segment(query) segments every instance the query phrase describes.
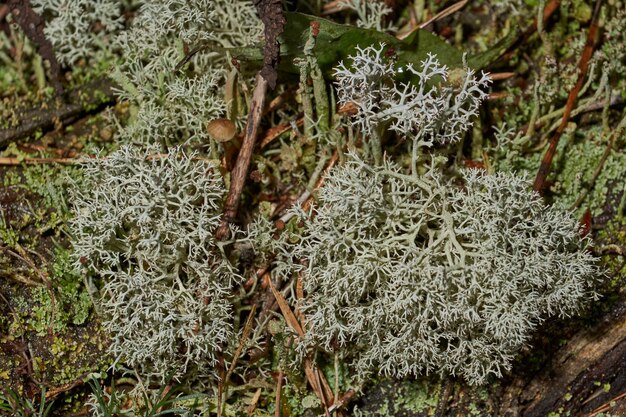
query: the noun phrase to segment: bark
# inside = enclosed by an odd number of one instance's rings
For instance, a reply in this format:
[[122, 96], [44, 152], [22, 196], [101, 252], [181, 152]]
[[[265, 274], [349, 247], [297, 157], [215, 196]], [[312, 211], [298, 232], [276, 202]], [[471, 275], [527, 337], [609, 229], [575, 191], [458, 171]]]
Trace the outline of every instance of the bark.
[[[529, 381], [516, 381], [506, 389], [502, 401], [499, 414], [505, 416], [544, 417], [552, 411], [561, 409], [569, 411], [571, 416], [585, 416], [617, 397], [626, 390], [626, 306], [620, 304], [598, 324], [589, 329], [583, 329], [571, 338], [552, 358], [548, 367]], [[626, 403], [615, 403], [622, 411], [626, 411]], [[615, 408], [612, 413], [616, 414]]]

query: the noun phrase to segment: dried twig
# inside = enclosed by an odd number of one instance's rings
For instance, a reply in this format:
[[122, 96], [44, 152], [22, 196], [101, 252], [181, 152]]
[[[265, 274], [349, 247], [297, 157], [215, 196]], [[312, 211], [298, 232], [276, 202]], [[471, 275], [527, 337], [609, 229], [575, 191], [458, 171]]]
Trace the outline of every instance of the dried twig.
[[333, 405], [329, 407], [328, 412], [332, 413], [336, 411], [342, 407], [354, 396], [355, 392], [354, 390], [350, 389], [344, 393]]
[[[259, 147], [262, 149], [267, 146], [281, 135], [286, 132], [290, 131], [293, 127], [294, 123], [284, 123], [273, 127], [267, 130], [263, 136], [260, 141]], [[304, 117], [300, 117], [295, 121], [295, 126], [300, 127], [304, 125]]]
[[515, 72], [501, 72], [497, 73], [489, 73], [489, 77], [492, 81], [501, 80], [505, 80], [515, 76]]
[[458, 11], [464, 7], [468, 2], [468, 0], [461, 0], [446, 8], [435, 15], [429, 19], [425, 22], [421, 23], [418, 27], [422, 29], [426, 27], [435, 21], [442, 19]]
[[579, 63], [579, 69], [577, 82], [570, 92], [566, 104], [564, 113], [561, 120], [561, 123], [552, 138], [540, 166], [532, 188], [537, 192], [542, 193], [547, 176], [549, 173], [552, 160], [555, 154], [558, 142], [568, 123], [570, 114], [574, 107], [579, 92], [583, 85], [587, 70], [588, 64], [593, 52], [596, 34], [598, 29], [598, 22], [602, 1], [596, 0], [591, 22], [587, 38]]
[[598, 414], [603, 413], [610, 411], [611, 407], [619, 400], [626, 398], [626, 392], [624, 392], [613, 398], [600, 406], [590, 413], [584, 416], [585, 417], [596, 417]]
[[236, 364], [244, 348], [252, 330], [252, 326], [254, 321], [256, 309], [256, 305], [252, 305], [250, 312], [243, 329], [242, 336], [240, 340], [237, 348], [233, 356], [233, 359], [226, 374], [224, 381], [225, 384], [228, 384], [230, 378], [236, 366]]
[[224, 207], [224, 212], [221, 221], [221, 223], [216, 232], [217, 239], [222, 240], [227, 238], [229, 233], [229, 225], [236, 218], [239, 203], [245, 182], [255, 143], [265, 99], [268, 83], [259, 73], [256, 78], [256, 86], [253, 95], [243, 142], [236, 162], [231, 174], [231, 180], [228, 195]]
[[[318, 397], [325, 406], [327, 403], [335, 397], [330, 386], [324, 377], [315, 366], [311, 358], [307, 357], [304, 361], [304, 367], [305, 375], [309, 383]], [[298, 334], [298, 336], [303, 337], [304, 333], [303, 329], [284, 297], [274, 286], [270, 281], [270, 287], [286, 322], [290, 328]]]
[[87, 376], [91, 373], [90, 372], [86, 372], [79, 377], [75, 380], [71, 382], [50, 390], [46, 392], [45, 396], [46, 400], [48, 400], [57, 396], [60, 394], [64, 393], [84, 384]]
[[261, 396], [262, 390], [261, 388], [258, 388], [253, 397], [249, 406], [247, 407], [246, 412], [248, 416], [251, 416], [256, 408], [256, 406]]
[[278, 36], [283, 32], [286, 21], [282, 13], [281, 1], [277, 0], [255, 0], [254, 2], [265, 28], [264, 33], [265, 38], [264, 57], [264, 65], [257, 75], [255, 88], [250, 108], [242, 146], [231, 175], [231, 182], [229, 192], [224, 207], [221, 223], [216, 232], [216, 238], [223, 241], [229, 234], [229, 225], [235, 219], [250, 163], [266, 98], [268, 85], [274, 89], [277, 79], [276, 66], [280, 58]]
[[54, 163], [65, 164], [75, 164], [79, 162], [79, 160], [75, 158], [24, 158], [4, 157], [0, 157], [0, 166], [10, 166], [29, 165], [50, 164]]
[[[517, 35], [517, 39], [508, 46], [502, 53], [507, 60], [510, 55], [512, 50], [517, 46], [523, 43], [537, 30], [538, 24], [538, 20], [534, 19], [533, 23], [525, 30]], [[552, 0], [547, 4], [545, 6], [543, 12], [543, 23], [547, 22], [552, 15], [558, 8], [560, 4], [560, 0]]]
[[276, 388], [275, 405], [275, 412], [274, 416], [277, 417], [281, 417], [281, 397], [282, 387], [284, 376], [284, 372], [280, 369], [277, 376]]

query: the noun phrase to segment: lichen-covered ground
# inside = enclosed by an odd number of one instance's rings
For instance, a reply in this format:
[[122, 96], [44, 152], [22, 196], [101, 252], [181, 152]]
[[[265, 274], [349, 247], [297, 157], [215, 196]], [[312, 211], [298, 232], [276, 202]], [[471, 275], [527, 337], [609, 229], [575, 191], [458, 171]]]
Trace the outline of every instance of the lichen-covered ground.
[[[595, 53], [546, 178], [546, 202], [574, 212], [595, 243], [593, 250], [606, 274], [597, 288], [598, 299], [589, 301], [579, 316], [545, 320], [504, 378], [480, 387], [467, 386], [460, 378], [427, 375], [400, 380], [378, 376], [357, 383], [348, 366], [333, 355], [320, 354], [315, 360], [343, 406], [331, 412], [338, 415], [377, 416], [626, 416], [625, 334], [622, 338], [626, 293], [626, 132], [624, 128], [626, 91], [626, 19], [623, 0], [604, 1], [598, 19], [592, 18], [595, 2], [579, 0], [561, 1], [473, 1], [430, 24], [427, 28], [454, 47], [470, 55], [491, 50], [500, 39], [515, 39], [485, 67], [498, 75], [473, 127], [458, 146], [435, 151], [450, 167], [477, 167], [535, 177], [551, 138], [560, 123], [569, 94], [575, 84], [586, 38], [592, 24], [600, 28], [592, 46]], [[141, 106], [148, 102], [168, 108], [154, 117], [166, 119], [190, 106], [180, 89], [163, 92], [171, 74], [154, 77], [164, 85], [139, 87], [114, 68], [129, 65], [119, 48], [110, 55], [96, 55], [64, 66], [62, 83], [68, 91], [111, 74], [123, 89], [117, 104], [85, 105], [74, 115], [0, 144], [0, 416], [155, 416], [159, 415], [306, 416], [324, 415], [324, 408], [307, 379], [305, 366], [293, 351], [293, 336], [265, 278], [251, 279], [244, 285], [236, 330], [241, 338], [251, 306], [259, 306], [251, 332], [257, 344], [245, 347], [236, 371], [229, 373], [229, 385], [216, 387], [205, 381], [169, 380], [164, 384], [143, 385], [141, 373], [107, 353], [111, 338], [101, 325], [107, 314], [98, 310], [98, 288], [103, 283], [75, 268], [68, 222], [72, 217], [71, 190], [82, 185], [81, 157], [106, 157], [132, 135], [166, 126], [180, 139], [191, 133], [198, 113], [225, 110], [190, 108], [189, 125], [177, 129], [158, 119], [152, 125], [142, 119]], [[256, 148], [239, 222], [245, 223], [259, 213], [277, 218], [297, 199], [305, 184], [325, 167], [318, 160], [331, 157], [296, 129], [302, 126], [302, 104], [297, 77], [282, 72], [261, 130], [266, 143]], [[0, 6], [0, 134], [16, 128], [30, 109], [45, 115], [47, 102], [54, 96], [46, 66], [25, 33], [12, 21], [5, 5]], [[454, 5], [454, 1], [385, 1], [394, 10], [378, 24], [394, 36]], [[239, 127], [243, 127], [253, 85], [251, 74], [228, 75], [215, 90], [229, 98]], [[359, 14], [343, 9], [337, 1], [294, 1], [288, 9], [325, 16], [340, 23], [355, 23]], [[231, 169], [237, 149], [202, 138], [190, 147], [220, 160], [223, 172]], [[590, 363], [563, 376], [565, 348], [579, 342], [581, 355], [589, 353]], [[408, 161], [405, 140], [388, 134], [383, 140], [388, 154]], [[141, 2], [120, 1], [121, 33], [128, 30]], [[550, 406], [537, 405], [550, 393], [529, 394], [533, 381], [540, 381], [548, 391], [553, 380], [555, 393]], [[347, 138], [347, 111], [339, 109], [337, 130], [351, 145], [362, 146], [359, 138]], [[545, 9], [551, 14], [539, 30], [516, 33], [515, 29], [533, 28], [533, 20]], [[179, 61], [195, 47], [178, 40], [171, 45]], [[612, 348], [602, 351], [602, 338], [613, 331]], [[144, 122], [134, 133], [125, 127]], [[95, 24], [88, 29], [92, 34], [103, 30]], [[189, 84], [200, 75], [190, 72]], [[43, 14], [50, 22], [54, 14]]]

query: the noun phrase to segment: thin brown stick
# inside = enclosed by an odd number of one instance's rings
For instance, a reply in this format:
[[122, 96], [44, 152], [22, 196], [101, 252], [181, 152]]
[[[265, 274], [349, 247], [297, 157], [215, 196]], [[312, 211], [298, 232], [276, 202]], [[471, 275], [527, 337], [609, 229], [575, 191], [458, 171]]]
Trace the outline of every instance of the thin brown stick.
[[426, 21], [420, 24], [418, 28], [422, 29], [426, 27], [433, 22], [444, 18], [458, 11], [464, 7], [468, 2], [468, 0], [461, 0], [446, 8], [435, 15]]
[[489, 77], [492, 81], [501, 80], [505, 80], [515, 76], [517, 74], [514, 72], [501, 72], [497, 73], [491, 73], [490, 72]]
[[[522, 32], [514, 42], [501, 53], [507, 60], [510, 56], [511, 51], [514, 47], [524, 43], [537, 29], [538, 24], [538, 20], [535, 18], [533, 22], [526, 30]], [[546, 23], [553, 13], [558, 9], [560, 4], [560, 0], [552, 0], [547, 4], [545, 6], [543, 12], [543, 22]]]
[[[551, 15], [559, 8], [560, 4], [560, 0], [553, 0], [546, 4], [543, 11], [543, 22], [547, 22]], [[532, 35], [537, 29], [538, 25], [538, 19], [535, 18], [532, 25], [525, 31], [522, 37], [522, 42]]]
[[493, 92], [488, 94], [487, 99], [489, 101], [500, 100], [505, 98], [509, 96], [509, 93], [505, 92]]
[[41, 283], [31, 280], [27, 277], [20, 274], [8, 272], [0, 272], [0, 277], [7, 278], [30, 287], [38, 287], [45, 286], [45, 284]]
[[278, 0], [254, 0], [253, 2], [264, 27], [264, 37], [265, 43], [263, 51], [264, 59], [263, 66], [256, 76], [256, 84], [251, 103], [243, 143], [231, 175], [231, 182], [220, 225], [216, 232], [216, 239], [225, 240], [229, 234], [229, 225], [235, 219], [249, 167], [264, 106], [268, 87], [275, 88], [277, 80], [276, 67], [280, 59], [280, 46], [278, 38], [284, 29], [286, 22], [282, 9], [282, 3]]
[[256, 309], [256, 305], [252, 305], [250, 312], [243, 329], [242, 336], [240, 340], [232, 361], [226, 374], [224, 383], [227, 384], [236, 366], [237, 361], [243, 350], [252, 330], [252, 326], [254, 321]]
[[261, 388], [258, 388], [253, 397], [249, 406], [247, 407], [246, 412], [248, 416], [251, 416], [256, 408], [256, 406], [261, 396], [262, 390]]
[[295, 314], [300, 323], [302, 324], [303, 330], [305, 329], [304, 325], [305, 325], [304, 315], [301, 310], [300, 307], [304, 299], [304, 294], [302, 274], [300, 270], [297, 274], [296, 287], [296, 301]]
[[343, 407], [346, 403], [350, 401], [353, 396], [354, 396], [355, 392], [353, 389], [350, 389], [344, 393], [333, 405], [329, 407], [328, 411], [330, 412], [334, 412]]
[[593, 52], [595, 43], [595, 39], [598, 28], [598, 22], [602, 1], [596, 0], [595, 6], [587, 38], [579, 63], [579, 70], [577, 82], [573, 89], [571, 90], [567, 100], [565, 110], [559, 126], [552, 138], [540, 166], [533, 185], [533, 190], [539, 193], [543, 193], [544, 185], [547, 177], [549, 173], [551, 164], [554, 157], [559, 140], [568, 123], [570, 114], [574, 107], [579, 92], [583, 85], [587, 70], [588, 64]]
[[[327, 176], [337, 162], [339, 156], [337, 151], [334, 152], [324, 171], [323, 175], [319, 178], [315, 185], [314, 191], [320, 189], [323, 185]], [[303, 206], [303, 210], [307, 211], [313, 202], [311, 195], [304, 201]]]
[[221, 223], [216, 232], [216, 239], [223, 240], [227, 238], [229, 234], [229, 224], [236, 218], [238, 207], [255, 145], [257, 135], [263, 109], [265, 102], [268, 83], [260, 73], [256, 77], [256, 86], [254, 91], [243, 141], [237, 160], [231, 174], [231, 182], [227, 198], [224, 207], [224, 212], [221, 221]]
[[[316, 394], [323, 404], [327, 404], [334, 396], [334, 395], [330, 386], [323, 375], [319, 374], [319, 370], [315, 366], [311, 358], [307, 357], [304, 361], [304, 369], [306, 378]], [[296, 332], [300, 338], [304, 336], [303, 328], [299, 322], [283, 296], [274, 286], [270, 280], [270, 288], [276, 300], [286, 322], [292, 330]]]
[[0, 166], [8, 166], [31, 165], [50, 164], [54, 163], [65, 164], [75, 164], [80, 162], [80, 160], [73, 158], [24, 158], [4, 157], [0, 157]]
[[[293, 128], [293, 123], [284, 123], [273, 127], [267, 130], [261, 139], [259, 147], [262, 149], [264, 148], [284, 133], [287, 132]], [[295, 122], [295, 126], [299, 127], [303, 126], [304, 122], [304, 117], [299, 117]]]
[[276, 300], [285, 320], [289, 327], [297, 333], [299, 337], [304, 337], [304, 332], [302, 327], [300, 323], [292, 311], [284, 297], [276, 288], [270, 280], [270, 288]]
[[605, 412], [610, 410], [611, 406], [611, 404], [616, 402], [626, 397], [626, 392], [624, 392], [613, 398], [600, 406], [590, 413], [584, 416], [585, 417], [594, 417], [601, 413]]
[[277, 417], [281, 417], [281, 398], [282, 386], [284, 377], [284, 373], [281, 368], [278, 373], [276, 386], [275, 407], [275, 412], [274, 416]]
[[[173, 388], [171, 383], [168, 383], [163, 390], [159, 399], [159, 401], [163, 401], [161, 400], [165, 399], [172, 389]], [[161, 413], [165, 409], [165, 405], [163, 406], [162, 406], [157, 409], [157, 413]]]
[[[325, 395], [321, 395], [320, 399], [322, 403], [325, 414], [326, 417], [330, 417], [329, 406], [327, 399]], [[321, 377], [321, 374], [317, 368], [316, 369], [315, 376], [317, 385], [320, 392], [323, 392]], [[333, 398], [335, 397], [330, 397]]]

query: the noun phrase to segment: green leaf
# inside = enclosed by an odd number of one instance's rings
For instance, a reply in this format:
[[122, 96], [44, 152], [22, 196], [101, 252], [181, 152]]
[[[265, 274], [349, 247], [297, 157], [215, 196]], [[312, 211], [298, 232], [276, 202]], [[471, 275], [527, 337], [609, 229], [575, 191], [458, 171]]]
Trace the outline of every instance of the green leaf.
[[[304, 57], [303, 50], [310, 28], [311, 22], [319, 22], [320, 27], [314, 51], [318, 64], [326, 78], [332, 78], [332, 70], [339, 62], [348, 60], [349, 55], [354, 55], [357, 46], [362, 48], [383, 43], [387, 44], [386, 52], [396, 55], [398, 65], [405, 65], [410, 62], [416, 65], [427, 57], [428, 52], [436, 54], [440, 62], [452, 68], [462, 67], [462, 53], [431, 33], [423, 30], [418, 30], [404, 41], [382, 32], [346, 25], [339, 24], [323, 18], [292, 12], [285, 12], [287, 23], [284, 31], [280, 38], [281, 48], [281, 60], [278, 69], [290, 73], [299, 73], [299, 68], [293, 64], [294, 59]], [[228, 49], [232, 55], [240, 61], [254, 62], [259, 63], [263, 58], [262, 48], [258, 47]]]
[[[430, 32], [418, 29], [405, 39], [401, 40], [379, 31], [340, 24], [319, 17], [293, 12], [285, 12], [287, 23], [284, 31], [280, 38], [281, 48], [281, 61], [277, 69], [298, 75], [300, 69], [293, 63], [295, 59], [304, 58], [303, 50], [309, 33], [311, 22], [318, 22], [320, 26], [314, 50], [315, 57], [326, 79], [333, 79], [333, 69], [341, 61], [349, 61], [349, 56], [354, 55], [357, 46], [363, 48], [373, 45], [377, 46], [381, 43], [386, 44], [385, 53], [395, 57], [398, 67], [410, 63], [418, 68], [421, 61], [425, 60], [429, 53], [435, 54], [440, 63], [446, 65], [450, 69], [463, 68], [462, 52]], [[469, 58], [468, 65], [475, 69], [484, 68], [497, 59], [504, 49], [508, 48], [517, 37], [518, 31], [513, 31], [488, 51]], [[259, 66], [263, 59], [262, 47], [231, 48], [226, 50], [245, 65]]]

